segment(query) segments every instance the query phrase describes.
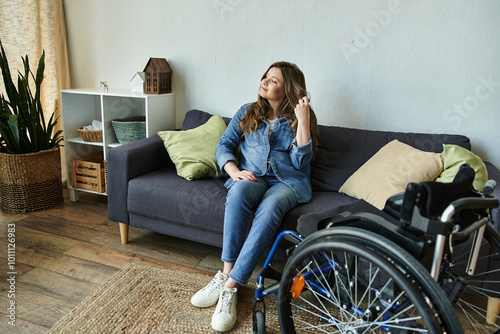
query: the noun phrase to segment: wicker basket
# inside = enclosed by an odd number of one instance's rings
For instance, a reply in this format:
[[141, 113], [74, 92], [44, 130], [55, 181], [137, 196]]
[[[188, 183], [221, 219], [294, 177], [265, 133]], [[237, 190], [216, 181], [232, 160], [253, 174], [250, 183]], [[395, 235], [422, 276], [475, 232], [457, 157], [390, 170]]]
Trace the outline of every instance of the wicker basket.
[[102, 136], [102, 130], [84, 130], [81, 126], [77, 131], [81, 136], [84, 141], [89, 142], [101, 142], [103, 141]]
[[59, 147], [34, 153], [20, 154], [12, 154], [0, 153], [0, 202], [1, 210], [13, 213], [24, 213], [38, 211], [48, 209], [60, 204], [63, 202], [63, 191], [62, 186], [60, 152]]
[[124, 144], [136, 141], [142, 139], [146, 138], [146, 126], [145, 117], [139, 116], [125, 119], [117, 120], [112, 120], [112, 125], [116, 136], [120, 144]]

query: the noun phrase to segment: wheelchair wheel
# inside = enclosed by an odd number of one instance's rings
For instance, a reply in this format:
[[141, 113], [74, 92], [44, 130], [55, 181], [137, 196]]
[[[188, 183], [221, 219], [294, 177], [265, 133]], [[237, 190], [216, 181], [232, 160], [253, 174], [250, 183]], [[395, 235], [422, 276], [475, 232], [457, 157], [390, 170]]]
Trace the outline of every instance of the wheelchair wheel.
[[440, 288], [423, 266], [400, 247], [374, 233], [357, 228], [343, 227], [336, 227], [316, 232], [308, 237], [297, 248], [287, 262], [280, 285], [278, 300], [279, 321], [282, 333], [454, 333], [464, 333], [450, 303]]
[[265, 315], [262, 310], [257, 310], [254, 315], [253, 324], [253, 333], [256, 334], [265, 334], [266, 331], [265, 326]]
[[[466, 274], [466, 263], [468, 262], [470, 247], [463, 247], [449, 258], [444, 259], [440, 281], [442, 286], [452, 303], [464, 329], [476, 333], [497, 333], [500, 329], [500, 321], [497, 314], [500, 310], [500, 236], [491, 226], [487, 226], [481, 244], [481, 251], [479, 255], [474, 274], [470, 275]], [[494, 312], [488, 315], [487, 310]]]

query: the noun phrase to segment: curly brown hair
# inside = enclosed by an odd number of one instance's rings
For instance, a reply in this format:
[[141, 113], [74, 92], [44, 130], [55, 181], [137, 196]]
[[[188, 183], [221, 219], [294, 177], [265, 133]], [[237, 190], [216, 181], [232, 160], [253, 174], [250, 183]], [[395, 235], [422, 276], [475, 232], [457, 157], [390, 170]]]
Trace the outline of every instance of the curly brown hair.
[[[296, 105], [300, 99], [307, 95], [305, 79], [304, 75], [297, 65], [289, 62], [281, 61], [272, 64], [266, 71], [260, 80], [265, 78], [268, 72], [272, 68], [276, 68], [280, 69], [284, 80], [284, 97], [275, 112], [278, 118], [285, 118], [291, 125], [293, 131], [296, 132], [297, 126], [297, 120], [294, 111]], [[272, 109], [267, 99], [263, 98], [259, 95], [257, 101], [250, 107], [248, 111], [242, 119], [239, 124], [240, 129], [244, 131], [244, 134], [248, 134], [256, 130], [259, 124], [268, 118], [268, 114]], [[317, 124], [317, 118], [312, 108], [310, 106], [310, 131], [313, 148], [313, 155], [315, 158], [318, 152], [319, 138], [319, 130]]]

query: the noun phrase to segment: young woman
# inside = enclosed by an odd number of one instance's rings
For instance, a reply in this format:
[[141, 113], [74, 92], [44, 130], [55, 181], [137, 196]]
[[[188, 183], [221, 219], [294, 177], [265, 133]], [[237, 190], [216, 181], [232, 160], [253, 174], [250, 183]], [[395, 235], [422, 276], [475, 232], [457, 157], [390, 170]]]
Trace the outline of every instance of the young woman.
[[[223, 272], [218, 272], [210, 283], [192, 297], [191, 302], [195, 307], [206, 307], [218, 304], [212, 319], [212, 329], [223, 332], [232, 329], [236, 322], [237, 287], [241, 284], [246, 284], [265, 249], [271, 241], [285, 214], [299, 203], [306, 203], [311, 199], [310, 164], [317, 149], [318, 137], [317, 119], [308, 101], [304, 75], [296, 65], [286, 62], [278, 62], [271, 65], [262, 77], [257, 102], [247, 104], [241, 107], [232, 119], [220, 141], [217, 148], [217, 159], [220, 169], [230, 176], [225, 185], [228, 189], [225, 213], [222, 259], [224, 266]], [[247, 238], [245, 239], [247, 227], [252, 224]]]

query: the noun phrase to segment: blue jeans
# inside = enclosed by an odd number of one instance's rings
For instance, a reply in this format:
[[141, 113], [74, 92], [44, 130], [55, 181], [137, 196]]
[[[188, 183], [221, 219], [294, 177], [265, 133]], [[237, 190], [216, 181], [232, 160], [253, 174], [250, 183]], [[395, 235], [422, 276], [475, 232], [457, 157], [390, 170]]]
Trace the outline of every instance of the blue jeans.
[[[229, 189], [226, 200], [223, 241], [222, 261], [235, 264], [229, 276], [239, 284], [246, 284], [254, 270], [259, 259], [270, 242], [281, 223], [283, 216], [298, 203], [295, 194], [288, 186], [277, 179], [271, 172], [264, 176], [257, 176], [258, 182], [243, 180], [234, 183]], [[255, 209], [255, 214], [248, 236], [245, 241], [247, 229]]]

